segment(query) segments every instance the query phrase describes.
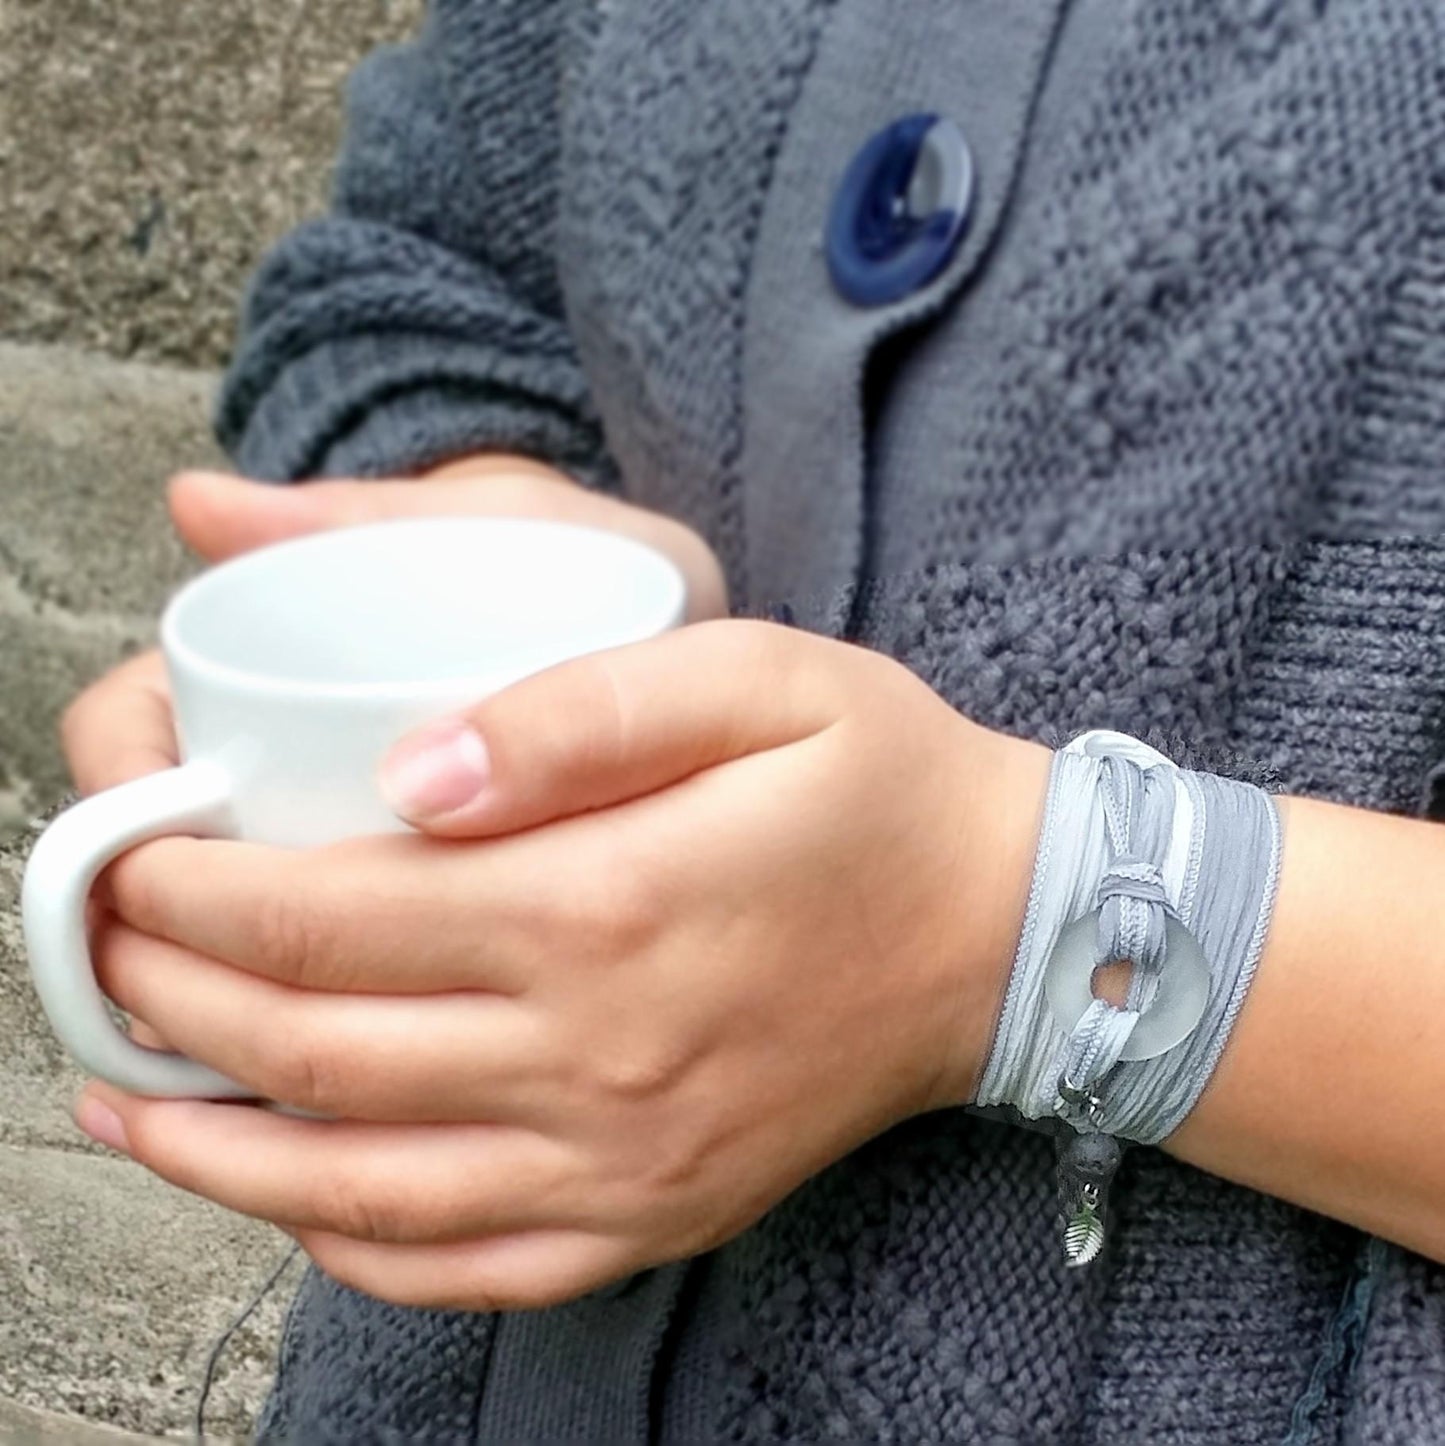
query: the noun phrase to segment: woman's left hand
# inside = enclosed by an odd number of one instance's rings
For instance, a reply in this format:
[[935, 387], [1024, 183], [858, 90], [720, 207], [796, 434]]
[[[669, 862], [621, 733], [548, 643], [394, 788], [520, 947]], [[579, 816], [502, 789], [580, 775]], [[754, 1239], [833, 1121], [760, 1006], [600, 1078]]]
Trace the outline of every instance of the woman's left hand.
[[902, 666], [865, 648], [762, 622], [716, 620], [551, 668], [400, 744], [383, 775], [390, 798], [424, 832], [368, 837], [302, 853], [218, 840], [166, 839], [133, 850], [108, 873], [110, 916], [96, 940], [104, 990], [176, 1047], [275, 1100], [333, 1119], [305, 1119], [240, 1104], [142, 1099], [92, 1083], [77, 1118], [168, 1181], [287, 1230], [334, 1279], [395, 1304], [486, 1310], [538, 1307], [574, 1298], [640, 1269], [700, 1252], [733, 1237], [815, 1172], [906, 1116], [967, 1100], [990, 1037], [1024, 906], [1049, 753], [969, 723]]

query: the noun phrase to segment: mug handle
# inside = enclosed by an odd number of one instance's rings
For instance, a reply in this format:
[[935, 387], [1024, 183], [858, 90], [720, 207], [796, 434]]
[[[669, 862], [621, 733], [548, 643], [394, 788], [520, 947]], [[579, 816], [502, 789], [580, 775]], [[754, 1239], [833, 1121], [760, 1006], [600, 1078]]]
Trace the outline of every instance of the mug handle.
[[256, 1092], [181, 1054], [148, 1048], [130, 1040], [112, 1018], [95, 977], [87, 936], [85, 911], [89, 892], [100, 871], [117, 856], [140, 843], [166, 835], [224, 836], [231, 831], [231, 782], [216, 762], [196, 761], [138, 779], [83, 800], [53, 821], [31, 851], [22, 886], [23, 929], [35, 987], [58, 1038], [88, 1072], [134, 1094], [164, 1097], [216, 1099], [256, 1099]]

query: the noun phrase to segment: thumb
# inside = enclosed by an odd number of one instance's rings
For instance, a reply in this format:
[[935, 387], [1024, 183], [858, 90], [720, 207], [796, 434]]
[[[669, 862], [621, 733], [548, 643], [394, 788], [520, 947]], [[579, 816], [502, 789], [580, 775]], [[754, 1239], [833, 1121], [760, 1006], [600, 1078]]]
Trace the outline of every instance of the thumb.
[[298, 485], [277, 485], [211, 472], [187, 471], [171, 479], [168, 501], [174, 523], [183, 540], [207, 561], [218, 562], [265, 545], [312, 532], [408, 514], [426, 506], [411, 481], [322, 480]]
[[824, 730], [841, 715], [835, 657], [851, 668], [857, 650], [804, 632], [750, 620], [717, 620], [688, 626], [649, 640], [564, 662], [512, 685], [463, 714], [423, 727], [395, 745], [382, 764], [379, 780], [383, 795], [400, 817], [431, 834], [446, 837], [479, 837], [508, 833], [636, 798], [728, 761], [799, 741]]

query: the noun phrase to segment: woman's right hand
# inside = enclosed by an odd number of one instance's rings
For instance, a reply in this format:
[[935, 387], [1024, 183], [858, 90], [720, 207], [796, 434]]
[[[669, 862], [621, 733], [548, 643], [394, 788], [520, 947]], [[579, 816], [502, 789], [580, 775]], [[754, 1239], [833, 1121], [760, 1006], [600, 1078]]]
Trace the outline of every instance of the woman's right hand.
[[[687, 582], [689, 623], [728, 615], [728, 600], [722, 568], [703, 538], [680, 522], [580, 486], [560, 472], [530, 459], [497, 454], [461, 458], [415, 477], [373, 481], [325, 480], [284, 487], [210, 473], [186, 472], [172, 480], [169, 497], [171, 516], [182, 539], [206, 561], [217, 562], [283, 539], [317, 531], [404, 516], [447, 515], [536, 517], [591, 526], [633, 537], [670, 557]], [[78, 792], [88, 795], [175, 764], [178, 756], [168, 684], [160, 653], [152, 649], [119, 665], [79, 695], [66, 710], [61, 727], [62, 746]]]

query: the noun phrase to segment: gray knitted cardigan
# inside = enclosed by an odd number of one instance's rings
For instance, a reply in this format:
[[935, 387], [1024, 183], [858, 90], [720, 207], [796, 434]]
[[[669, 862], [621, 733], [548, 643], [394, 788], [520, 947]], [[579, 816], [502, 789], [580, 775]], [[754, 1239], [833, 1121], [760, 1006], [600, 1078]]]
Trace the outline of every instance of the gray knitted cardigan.
[[[892, 652], [972, 718], [1048, 742], [1082, 726], [1170, 735], [1196, 765], [1269, 777], [1272, 787], [1400, 812], [1429, 811], [1445, 771], [1445, 8], [1430, 0], [438, 0], [416, 44], [379, 51], [355, 73], [332, 213], [287, 236], [254, 277], [217, 427], [242, 469], [268, 479], [384, 474], [478, 447], [523, 450], [691, 523], [722, 557], [737, 605]], [[1129, 1153], [1116, 1187], [1111, 1246], [1090, 1270], [1066, 1273], [1059, 1259], [1048, 1140], [957, 1109], [909, 1121], [822, 1173], [731, 1244], [552, 1310], [501, 1315], [404, 1311], [308, 1274], [291, 1312], [263, 1434], [300, 1441], [520, 1441], [1421, 1442], [1445, 1440], [1445, 1269], [1145, 1148]], [[929, 108], [954, 117], [978, 160], [979, 206], [961, 251], [929, 288], [889, 307], [850, 307], [829, 286], [820, 237], [833, 187], [861, 141], [897, 115]], [[1422, 1123], [1422, 1149], [1442, 1149], [1438, 1119]]]

